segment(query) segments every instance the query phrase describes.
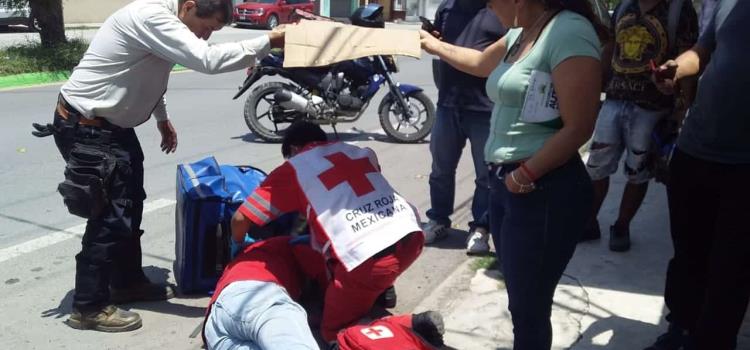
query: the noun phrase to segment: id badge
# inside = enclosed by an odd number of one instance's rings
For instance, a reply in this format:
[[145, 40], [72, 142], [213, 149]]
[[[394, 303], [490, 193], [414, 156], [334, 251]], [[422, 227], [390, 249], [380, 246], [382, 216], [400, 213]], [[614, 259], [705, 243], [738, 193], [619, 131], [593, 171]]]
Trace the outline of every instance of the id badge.
[[520, 121], [530, 123], [543, 123], [560, 118], [558, 99], [555, 93], [551, 75], [548, 73], [537, 70], [533, 70], [529, 79], [529, 83], [520, 117]]

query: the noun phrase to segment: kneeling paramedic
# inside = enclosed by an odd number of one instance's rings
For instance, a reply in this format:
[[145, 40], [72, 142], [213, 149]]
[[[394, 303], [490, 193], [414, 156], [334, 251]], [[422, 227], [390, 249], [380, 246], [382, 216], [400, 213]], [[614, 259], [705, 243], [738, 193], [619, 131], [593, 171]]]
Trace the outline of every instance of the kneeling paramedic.
[[272, 172], [246, 200], [232, 218], [232, 231], [234, 244], [241, 244], [251, 225], [262, 226], [285, 212], [302, 212], [310, 226], [310, 246], [322, 255], [329, 277], [324, 299], [324, 308], [321, 323], [321, 333], [324, 340], [333, 342], [338, 331], [354, 323], [369, 311], [380, 294], [393, 285], [397, 277], [415, 261], [421, 252], [424, 236], [419, 227], [416, 210], [394, 190], [380, 172], [376, 156], [372, 150], [338, 142], [328, 143], [326, 135], [319, 126], [306, 122], [296, 122], [287, 129], [282, 146], [282, 154], [288, 160]]

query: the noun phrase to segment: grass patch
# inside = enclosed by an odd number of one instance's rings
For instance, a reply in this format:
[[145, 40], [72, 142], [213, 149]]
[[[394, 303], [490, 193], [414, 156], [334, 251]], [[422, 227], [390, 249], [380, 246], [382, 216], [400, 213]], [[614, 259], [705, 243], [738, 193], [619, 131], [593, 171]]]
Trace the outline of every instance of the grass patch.
[[[0, 89], [5, 89], [39, 85], [39, 84], [64, 82], [70, 75], [73, 69], [80, 61], [88, 47], [88, 42], [81, 39], [76, 38], [53, 49], [43, 47], [38, 43], [31, 42], [0, 49]], [[176, 64], [172, 71], [184, 71], [188, 69]]]
[[480, 269], [488, 269], [493, 268], [497, 260], [495, 256], [494, 255], [492, 256], [486, 256], [475, 258], [471, 265], [472, 270], [476, 271]]
[[71, 71], [79, 62], [88, 47], [88, 43], [81, 39], [70, 39], [68, 43], [62, 44], [54, 48], [45, 48], [39, 43], [32, 42], [8, 47], [0, 50], [0, 76], [16, 75], [26, 73], [53, 72], [62, 72]]

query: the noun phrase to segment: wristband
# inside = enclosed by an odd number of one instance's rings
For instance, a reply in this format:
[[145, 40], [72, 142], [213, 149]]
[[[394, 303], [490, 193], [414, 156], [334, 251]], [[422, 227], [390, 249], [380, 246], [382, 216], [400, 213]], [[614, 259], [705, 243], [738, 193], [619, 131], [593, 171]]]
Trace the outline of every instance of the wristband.
[[520, 164], [520, 168], [524, 174], [524, 175], [528, 177], [531, 182], [533, 182], [537, 180], [538, 178], [526, 165], [524, 161]]

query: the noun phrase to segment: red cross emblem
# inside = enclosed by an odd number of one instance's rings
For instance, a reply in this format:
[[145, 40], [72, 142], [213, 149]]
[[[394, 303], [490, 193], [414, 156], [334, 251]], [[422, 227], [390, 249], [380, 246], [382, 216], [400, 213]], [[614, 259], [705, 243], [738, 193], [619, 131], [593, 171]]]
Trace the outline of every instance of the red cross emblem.
[[365, 175], [369, 173], [378, 172], [367, 157], [354, 159], [341, 152], [337, 152], [324, 157], [334, 165], [319, 175], [318, 177], [327, 189], [330, 190], [342, 183], [347, 182], [358, 197], [360, 197], [376, 190]]
[[361, 333], [367, 337], [372, 340], [375, 340], [389, 338], [395, 337], [391, 330], [386, 327], [382, 325], [377, 325], [370, 327], [361, 329]]

